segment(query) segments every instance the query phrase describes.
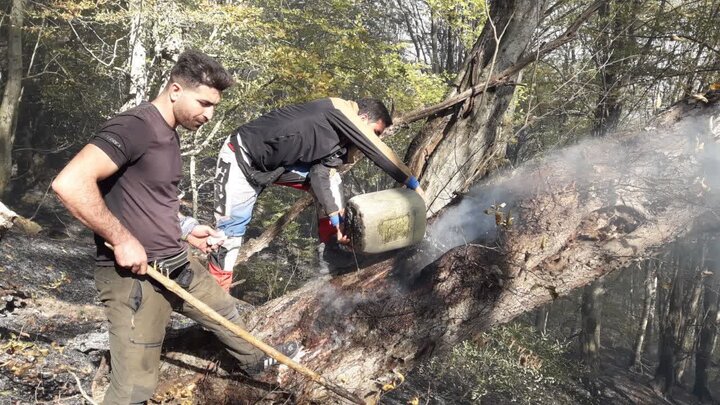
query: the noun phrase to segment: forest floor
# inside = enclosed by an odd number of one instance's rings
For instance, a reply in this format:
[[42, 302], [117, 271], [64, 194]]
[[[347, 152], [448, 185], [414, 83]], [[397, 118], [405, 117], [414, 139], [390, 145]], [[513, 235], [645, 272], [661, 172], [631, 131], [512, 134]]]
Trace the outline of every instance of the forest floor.
[[535, 400], [517, 399], [507, 393], [490, 391], [480, 400], [473, 401], [470, 399], [472, 386], [429, 375], [422, 369], [411, 372], [407, 377], [405, 386], [387, 396], [387, 403], [398, 404], [407, 404], [417, 397], [421, 403], [438, 404], [512, 404], [516, 403], [559, 404], [616, 404], [620, 405], [631, 404], [667, 404], [688, 405], [699, 404], [696, 398], [688, 391], [680, 387], [675, 388], [669, 396], [663, 396], [652, 389], [652, 369], [648, 366], [643, 374], [630, 371], [627, 366], [629, 352], [604, 347], [598, 372], [593, 378], [587, 375], [577, 376], [569, 381], [544, 386], [540, 390], [545, 392], [534, 393]]
[[[107, 326], [102, 308], [97, 300], [93, 277], [93, 241], [90, 233], [56, 206], [44, 214], [45, 231], [33, 238], [11, 229], [0, 241], [0, 404], [26, 404], [37, 403], [78, 404], [84, 402], [83, 396], [99, 401], [107, 385], [108, 359]], [[214, 338], [180, 315], [174, 315], [169, 326], [162, 359], [160, 383], [153, 398], [154, 403], [179, 404], [279, 403], [292, 402], [282, 390], [273, 390], [273, 385], [250, 380], [237, 370]], [[681, 389], [674, 391], [671, 399], [664, 398], [653, 391], [650, 385], [651, 376], [629, 372], [625, 364], [628, 354], [618, 350], [604, 350], [600, 375], [593, 382], [577, 378], [572, 387], [564, 387], [553, 394], [554, 404], [578, 403], [577, 398], [584, 398], [584, 403], [645, 404], [694, 404], [693, 396]], [[445, 383], [416, 370], [408, 375], [406, 383], [384, 398], [381, 402], [404, 404], [416, 396], [421, 403], [444, 404], [473, 403], [465, 393], [449, 390]], [[510, 403], [509, 399], [490, 393], [481, 403]]]

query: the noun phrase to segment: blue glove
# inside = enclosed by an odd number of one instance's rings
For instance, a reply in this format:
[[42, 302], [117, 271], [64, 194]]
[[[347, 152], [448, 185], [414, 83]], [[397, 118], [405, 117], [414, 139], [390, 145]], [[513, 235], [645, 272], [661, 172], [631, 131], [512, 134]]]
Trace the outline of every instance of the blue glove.
[[339, 226], [341, 221], [340, 218], [339, 214], [334, 214], [330, 216], [330, 220], [331, 224], [335, 227], [337, 227]]
[[417, 189], [420, 185], [419, 181], [418, 180], [415, 176], [411, 176], [406, 180], [405, 184], [409, 189], [413, 190]]

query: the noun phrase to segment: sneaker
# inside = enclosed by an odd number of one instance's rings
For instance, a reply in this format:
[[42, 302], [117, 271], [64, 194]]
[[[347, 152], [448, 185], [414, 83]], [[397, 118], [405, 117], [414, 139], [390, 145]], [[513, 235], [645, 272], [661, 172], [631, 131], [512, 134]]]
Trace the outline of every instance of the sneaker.
[[[270, 368], [276, 365], [281, 364], [276, 359], [268, 355], [264, 355], [256, 365], [248, 368], [248, 373], [255, 376], [266, 372]], [[300, 343], [296, 341], [289, 341], [275, 348], [280, 352], [291, 359], [294, 357], [301, 351], [302, 347]]]

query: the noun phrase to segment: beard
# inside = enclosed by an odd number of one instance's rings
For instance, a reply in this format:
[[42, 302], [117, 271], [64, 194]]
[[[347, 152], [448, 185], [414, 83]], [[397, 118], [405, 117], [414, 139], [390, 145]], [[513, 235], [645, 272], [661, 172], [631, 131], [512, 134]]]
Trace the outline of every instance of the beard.
[[186, 119], [184, 119], [179, 122], [182, 127], [190, 131], [197, 131], [205, 122], [195, 117], [190, 117]]

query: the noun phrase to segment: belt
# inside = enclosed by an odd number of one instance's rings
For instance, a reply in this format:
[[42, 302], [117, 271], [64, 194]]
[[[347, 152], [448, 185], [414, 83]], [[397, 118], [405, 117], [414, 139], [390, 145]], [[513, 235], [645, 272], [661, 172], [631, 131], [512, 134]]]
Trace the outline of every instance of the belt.
[[157, 270], [166, 275], [170, 274], [189, 263], [188, 252], [184, 250], [176, 255], [161, 259], [157, 260], [153, 263], [150, 263], [156, 265]]
[[341, 147], [340, 149], [321, 159], [322, 163], [333, 163], [332, 161], [335, 159], [340, 158], [345, 155], [348, 151], [346, 147]]

